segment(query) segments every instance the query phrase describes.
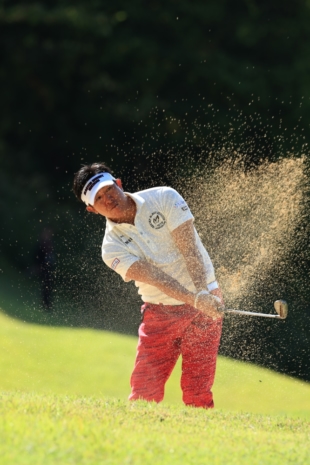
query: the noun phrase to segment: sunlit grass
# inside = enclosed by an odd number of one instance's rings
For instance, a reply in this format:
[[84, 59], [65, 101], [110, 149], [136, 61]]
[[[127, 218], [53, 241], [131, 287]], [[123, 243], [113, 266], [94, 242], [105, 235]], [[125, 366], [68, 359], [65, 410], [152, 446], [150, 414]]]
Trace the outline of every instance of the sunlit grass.
[[[50, 465], [54, 464], [97, 465], [141, 464], [146, 465], [212, 464], [227, 465], [293, 463], [303, 465], [309, 463], [310, 424], [310, 385], [249, 364], [219, 357], [216, 381], [214, 388], [216, 410], [210, 411], [186, 407], [182, 404], [179, 384], [180, 362], [167, 385], [165, 401], [159, 405], [142, 402], [130, 403], [127, 399], [129, 391], [129, 379], [134, 360], [137, 338], [103, 331], [42, 326], [23, 323], [0, 313], [0, 465]], [[266, 413], [261, 415], [252, 412]]]
[[[126, 336], [99, 330], [59, 328], [26, 324], [0, 313], [0, 391], [12, 391], [16, 390], [49, 394], [61, 394], [91, 396], [98, 398], [105, 396], [126, 400], [130, 391], [129, 380], [134, 361], [137, 341], [135, 337]], [[256, 366], [225, 358], [219, 356], [214, 392], [216, 408], [231, 411], [277, 414], [306, 418], [310, 418], [310, 384], [299, 381]], [[180, 366], [179, 362], [166, 386], [165, 404], [182, 404], [181, 391], [179, 386]]]

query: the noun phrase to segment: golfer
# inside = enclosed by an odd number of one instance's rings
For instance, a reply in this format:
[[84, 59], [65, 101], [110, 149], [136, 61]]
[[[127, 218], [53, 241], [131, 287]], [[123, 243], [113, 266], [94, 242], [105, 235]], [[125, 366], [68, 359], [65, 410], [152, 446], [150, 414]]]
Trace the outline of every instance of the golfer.
[[193, 216], [185, 200], [174, 189], [167, 187], [157, 187], [134, 193], [123, 192], [121, 180], [113, 177], [109, 168], [103, 163], [94, 163], [83, 167], [75, 174], [73, 190], [77, 198], [85, 203], [88, 212], [104, 216], [106, 220], [106, 228], [102, 246], [102, 255], [104, 263], [121, 276], [125, 282], [134, 280], [143, 303], [141, 308], [143, 319], [139, 329], [139, 339], [135, 364], [131, 378], [131, 389], [130, 400], [143, 399], [149, 401], [160, 402], [164, 396], [164, 387], [180, 355], [182, 355], [182, 366], [181, 385], [184, 403], [191, 406], [209, 408], [214, 406], [211, 388], [214, 381], [216, 362], [222, 327], [222, 314], [220, 310], [223, 303], [221, 292], [216, 280], [212, 263], [195, 229]]

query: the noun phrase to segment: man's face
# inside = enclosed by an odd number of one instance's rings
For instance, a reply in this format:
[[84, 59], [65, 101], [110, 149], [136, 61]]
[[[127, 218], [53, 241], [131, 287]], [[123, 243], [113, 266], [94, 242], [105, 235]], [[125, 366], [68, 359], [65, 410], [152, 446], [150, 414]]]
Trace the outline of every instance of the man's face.
[[101, 215], [106, 217], [112, 220], [114, 219], [116, 220], [123, 217], [128, 207], [128, 199], [121, 188], [121, 184], [114, 182], [113, 185], [104, 186], [97, 192], [94, 203], [93, 207], [89, 206], [87, 210]]

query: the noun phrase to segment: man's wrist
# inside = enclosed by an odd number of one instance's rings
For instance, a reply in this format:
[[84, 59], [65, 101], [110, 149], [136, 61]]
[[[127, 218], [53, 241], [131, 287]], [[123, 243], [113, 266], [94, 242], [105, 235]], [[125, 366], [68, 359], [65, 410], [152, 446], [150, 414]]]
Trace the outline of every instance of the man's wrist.
[[193, 307], [194, 305], [196, 293], [189, 291], [187, 291], [185, 296], [183, 298], [184, 303]]

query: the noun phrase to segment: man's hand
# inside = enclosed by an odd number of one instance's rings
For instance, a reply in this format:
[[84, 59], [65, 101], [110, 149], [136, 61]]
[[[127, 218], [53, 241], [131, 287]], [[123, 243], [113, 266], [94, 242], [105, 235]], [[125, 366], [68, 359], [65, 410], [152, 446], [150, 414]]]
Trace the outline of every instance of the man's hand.
[[213, 296], [219, 297], [221, 301], [221, 305], [223, 306], [225, 305], [224, 302], [222, 292], [220, 288], [217, 288], [215, 289], [211, 291], [210, 290], [210, 294], [215, 295]]
[[217, 289], [213, 291], [212, 290], [212, 294], [200, 294], [196, 299], [196, 308], [211, 318], [215, 319], [224, 317], [223, 316], [223, 312], [220, 311], [221, 308], [223, 308], [222, 300], [219, 296], [215, 295], [214, 291], [219, 290]]

